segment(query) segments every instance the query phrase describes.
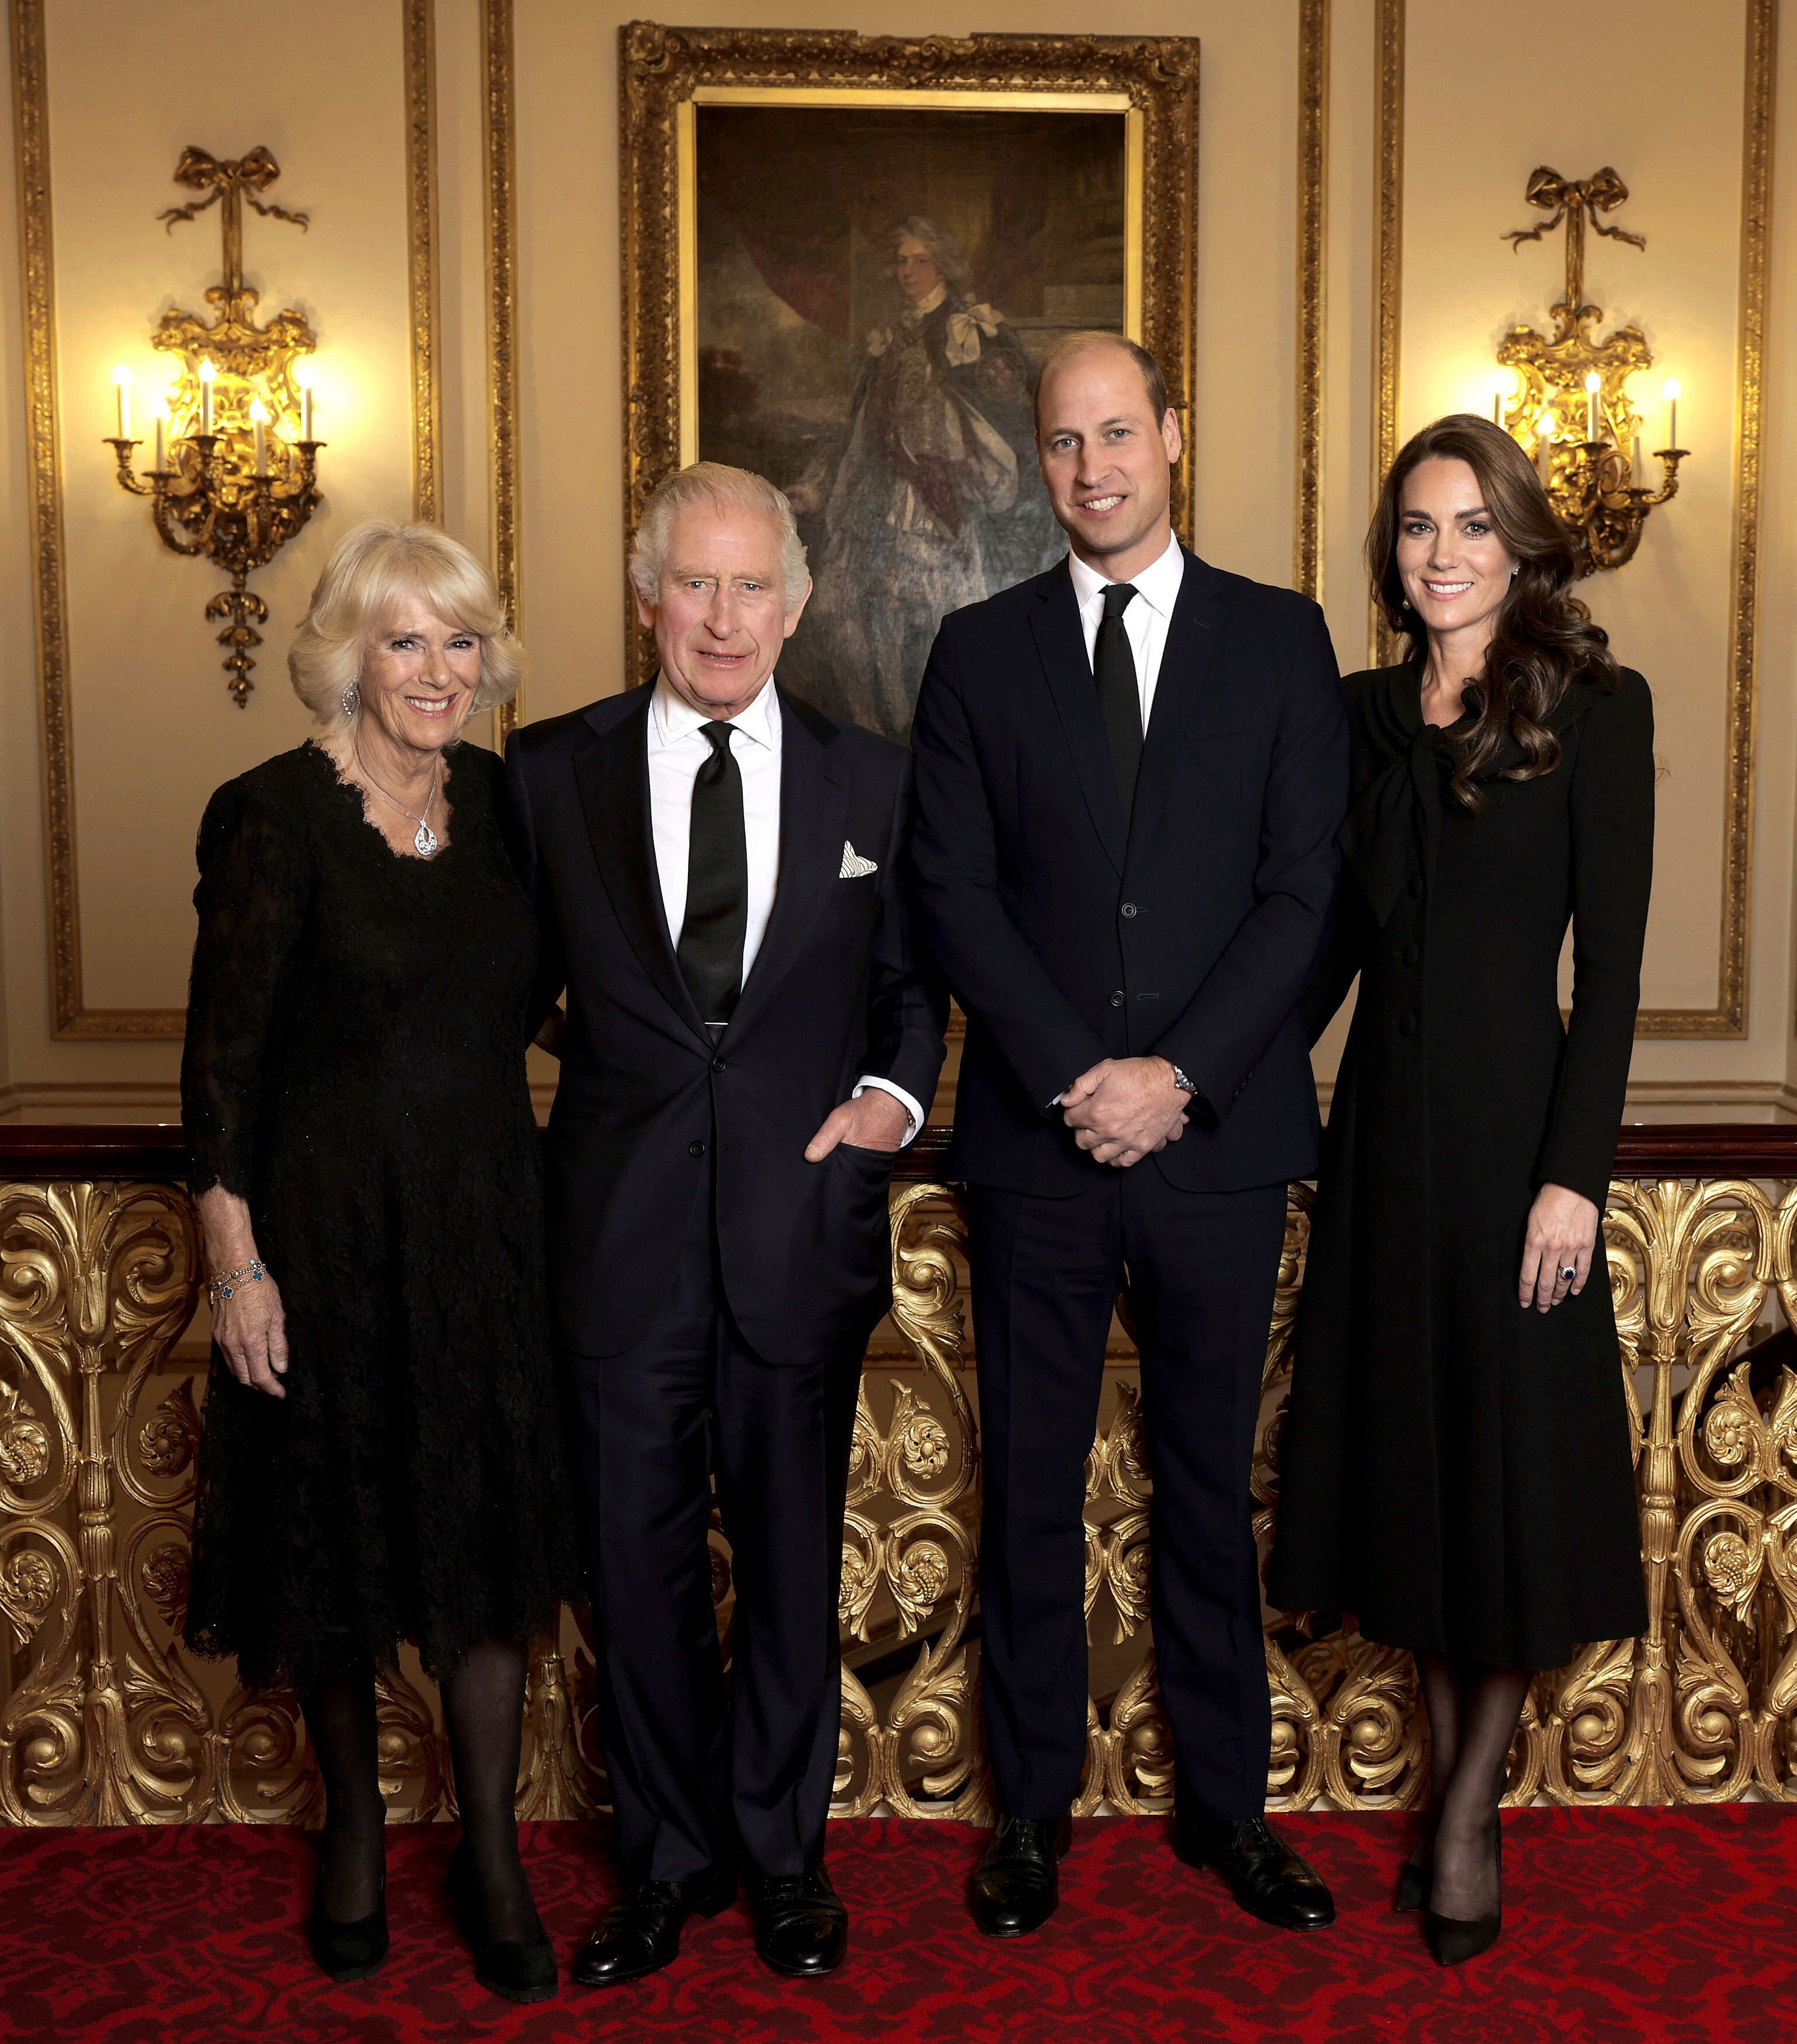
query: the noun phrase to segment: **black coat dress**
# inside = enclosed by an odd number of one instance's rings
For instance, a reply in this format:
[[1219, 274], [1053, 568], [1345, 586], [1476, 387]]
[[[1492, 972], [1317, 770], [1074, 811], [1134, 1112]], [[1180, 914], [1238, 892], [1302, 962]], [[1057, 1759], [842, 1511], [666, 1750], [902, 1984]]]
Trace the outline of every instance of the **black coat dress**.
[[187, 1638], [202, 1653], [237, 1655], [244, 1681], [298, 1686], [394, 1654], [407, 1636], [436, 1675], [489, 1634], [528, 1635], [579, 1581], [547, 1320], [539, 1150], [524, 1063], [537, 933], [497, 828], [498, 760], [467, 743], [450, 755], [451, 840], [433, 860], [397, 857], [317, 746], [278, 755], [216, 792], [199, 831], [198, 924], [182, 1072], [183, 1118], [195, 1194], [217, 1184], [248, 1199], [259, 1251], [281, 1289], [290, 1353], [282, 1400], [237, 1383], [215, 1350], [205, 1404]]
[[[1454, 736], [1423, 724], [1415, 665], [1350, 677], [1354, 774], [1337, 933], [1307, 1003], [1313, 1042], [1359, 973], [1360, 993], [1326, 1135], [1282, 1445], [1280, 1521], [1269, 1595], [1281, 1609], [1346, 1609], [1378, 1642], [1524, 1668], [1562, 1666], [1580, 1642], [1634, 1635], [1646, 1623], [1631, 1448], [1614, 1316], [1601, 1252], [1583, 1291], [1545, 1315], [1517, 1301], [1526, 1217], [1539, 1187], [1557, 1182], [1604, 1206], [1630, 1059], [1653, 858], [1652, 700], [1641, 676], [1626, 669], [1614, 691], [1576, 682], [1549, 720], [1564, 749], [1554, 770], [1526, 782], [1496, 778], [1521, 756], [1506, 749], [1478, 784], [1485, 806], [1470, 813], [1447, 793]], [[1561, 1025], [1557, 968], [1569, 917], [1575, 933], [1575, 987], [1570, 1025]]]

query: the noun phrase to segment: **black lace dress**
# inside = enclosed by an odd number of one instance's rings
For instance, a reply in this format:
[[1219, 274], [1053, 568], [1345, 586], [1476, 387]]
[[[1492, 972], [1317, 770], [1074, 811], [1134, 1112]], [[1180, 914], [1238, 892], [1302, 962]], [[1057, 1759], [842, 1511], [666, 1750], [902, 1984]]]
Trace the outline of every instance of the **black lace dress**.
[[290, 1350], [284, 1400], [239, 1385], [215, 1350], [205, 1404], [187, 1639], [202, 1654], [236, 1656], [247, 1684], [308, 1685], [370, 1660], [390, 1663], [401, 1636], [415, 1641], [428, 1671], [440, 1674], [486, 1635], [527, 1635], [578, 1582], [543, 1285], [539, 1155], [524, 1062], [536, 931], [509, 862], [496, 819], [499, 762], [466, 743], [449, 755], [450, 842], [431, 861], [394, 855], [326, 754], [310, 744], [273, 759], [216, 792], [199, 829], [198, 924], [182, 1070], [183, 1116], [194, 1193], [220, 1184], [248, 1201], [259, 1251], [281, 1289]]

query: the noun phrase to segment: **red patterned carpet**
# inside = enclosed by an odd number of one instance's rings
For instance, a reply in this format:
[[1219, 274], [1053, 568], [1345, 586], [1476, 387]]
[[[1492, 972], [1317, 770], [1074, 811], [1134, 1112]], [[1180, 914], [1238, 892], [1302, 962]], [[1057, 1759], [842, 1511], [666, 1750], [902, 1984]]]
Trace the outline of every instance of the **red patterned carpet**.
[[[516, 2009], [476, 1988], [441, 1897], [451, 1827], [409, 1827], [389, 1834], [393, 1955], [374, 1981], [336, 1988], [313, 1971], [301, 1937], [312, 1865], [306, 1838], [283, 1831], [217, 1827], [0, 1835], [0, 2037], [77, 2044], [201, 2044], [240, 2039], [282, 2044], [440, 2044], [453, 2039], [827, 2044], [1160, 2044], [1174, 2039], [1401, 2040], [1403, 2044], [1589, 2044], [1589, 2040], [1691, 2039], [1691, 2044], [1789, 2044], [1797, 2035], [1797, 1810], [1757, 1804], [1701, 1812], [1524, 1812], [1507, 1819], [1507, 1930], [1496, 1950], [1453, 1974], [1434, 1967], [1413, 1918], [1391, 1915], [1387, 1896], [1410, 1833], [1407, 1820], [1322, 1815], [1289, 1820], [1289, 1830], [1334, 1886], [1342, 1915], [1333, 1931], [1300, 1938], [1268, 1931], [1234, 1910], [1212, 1877], [1191, 1874], [1171, 1858], [1162, 1823], [1118, 1819], [1081, 1824], [1057, 1919], [1035, 1938], [998, 1945], [977, 1938], [958, 1902], [980, 1839], [969, 1827], [875, 1821], [831, 1826], [831, 1870], [853, 1917], [851, 1958], [833, 1979], [810, 1987], [776, 1981], [758, 1965], [742, 1912], [693, 1925], [678, 1965], [647, 1983], [601, 1995], [565, 1985], [557, 2003]], [[525, 1846], [544, 1919], [566, 1956], [613, 1885], [597, 1827], [533, 1825]]]

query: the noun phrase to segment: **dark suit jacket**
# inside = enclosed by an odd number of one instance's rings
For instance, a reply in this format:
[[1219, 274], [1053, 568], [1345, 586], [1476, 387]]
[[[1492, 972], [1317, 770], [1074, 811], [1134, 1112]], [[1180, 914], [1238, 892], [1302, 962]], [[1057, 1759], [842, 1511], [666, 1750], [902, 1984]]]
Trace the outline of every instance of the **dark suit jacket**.
[[972, 1182], [1058, 1196], [1077, 1193], [1096, 1170], [1049, 1103], [1099, 1059], [1159, 1052], [1181, 1067], [1202, 1094], [1183, 1137], [1152, 1160], [1171, 1184], [1189, 1191], [1235, 1190], [1307, 1174], [1315, 1165], [1319, 1120], [1298, 1001], [1330, 924], [1347, 787], [1348, 734], [1336, 663], [1320, 610], [1309, 600], [1217, 570], [1188, 553], [1161, 663], [1127, 835], [1067, 565], [947, 617], [932, 648], [912, 730], [918, 809], [913, 850], [926, 934], [970, 1020], [957, 1093], [955, 1170]]
[[[907, 755], [885, 740], [827, 717], [783, 691], [780, 866], [773, 914], [721, 1046], [715, 1047], [679, 971], [651, 847], [647, 751], [651, 690], [643, 688], [515, 732], [505, 752], [516, 855], [542, 931], [547, 993], [567, 990], [561, 1077], [547, 1138], [551, 1287], [563, 1344], [578, 1354], [615, 1355], [645, 1335], [670, 1286], [695, 1202], [716, 1171], [717, 1224], [726, 1294], [744, 1337], [770, 1362], [826, 1360], [862, 1343], [889, 1300], [889, 1155], [841, 1146], [820, 1165], [804, 1162], [804, 1146], [863, 1074], [890, 1078], [928, 1108], [943, 1058], [946, 998], [925, 986], [913, 951], [907, 858], [912, 782]], [[840, 878], [846, 840], [877, 868], [865, 878]]]

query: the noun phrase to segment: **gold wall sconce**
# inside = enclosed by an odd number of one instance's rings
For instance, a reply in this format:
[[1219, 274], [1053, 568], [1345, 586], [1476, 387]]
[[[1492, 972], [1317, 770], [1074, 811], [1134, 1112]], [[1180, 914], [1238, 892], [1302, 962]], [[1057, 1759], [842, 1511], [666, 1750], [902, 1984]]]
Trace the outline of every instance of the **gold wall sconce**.
[[1519, 386], [1507, 405], [1500, 393], [1494, 405], [1494, 418], [1530, 451], [1553, 506], [1579, 542], [1578, 575], [1620, 567], [1634, 555], [1649, 512], [1677, 494], [1679, 465], [1689, 452], [1677, 446], [1677, 382], [1666, 382], [1667, 445], [1653, 454], [1663, 472], [1657, 490], [1647, 485], [1641, 449], [1643, 421], [1634, 409], [1626, 386], [1629, 378], [1652, 367], [1653, 357], [1638, 328], [1622, 327], [1601, 340], [1595, 332], [1603, 309], [1584, 301], [1585, 225], [1600, 236], [1645, 248], [1645, 239], [1600, 218], [1627, 201], [1628, 189], [1614, 169], [1607, 166], [1589, 179], [1571, 182], [1545, 165], [1532, 172], [1525, 190], [1528, 203], [1553, 215], [1543, 224], [1503, 236], [1516, 249], [1565, 224], [1565, 283], [1563, 297], [1551, 309], [1554, 331], [1545, 337], [1526, 327], [1512, 329], [1497, 349], [1497, 363], [1515, 371]]
[[254, 317], [259, 294], [243, 282], [243, 202], [262, 215], [307, 228], [308, 217], [259, 198], [281, 173], [269, 150], [259, 146], [239, 160], [221, 160], [193, 146], [185, 149], [174, 175], [175, 182], [203, 195], [159, 214], [170, 229], [217, 203], [221, 213], [223, 277], [205, 293], [216, 318], [171, 309], [150, 336], [152, 346], [176, 358], [181, 366], [168, 397], [156, 406], [153, 466], [134, 474], [129, 370], [116, 371], [117, 433], [107, 442], [114, 449], [121, 486], [150, 500], [156, 532], [175, 553], [209, 559], [231, 576], [230, 586], [207, 601], [205, 618], [226, 621], [217, 642], [227, 648], [228, 688], [240, 708], [245, 706], [267, 603], [245, 585], [305, 525], [321, 501], [315, 481], [317, 451], [310, 363], [317, 342], [302, 313], [290, 307], [260, 327]]

